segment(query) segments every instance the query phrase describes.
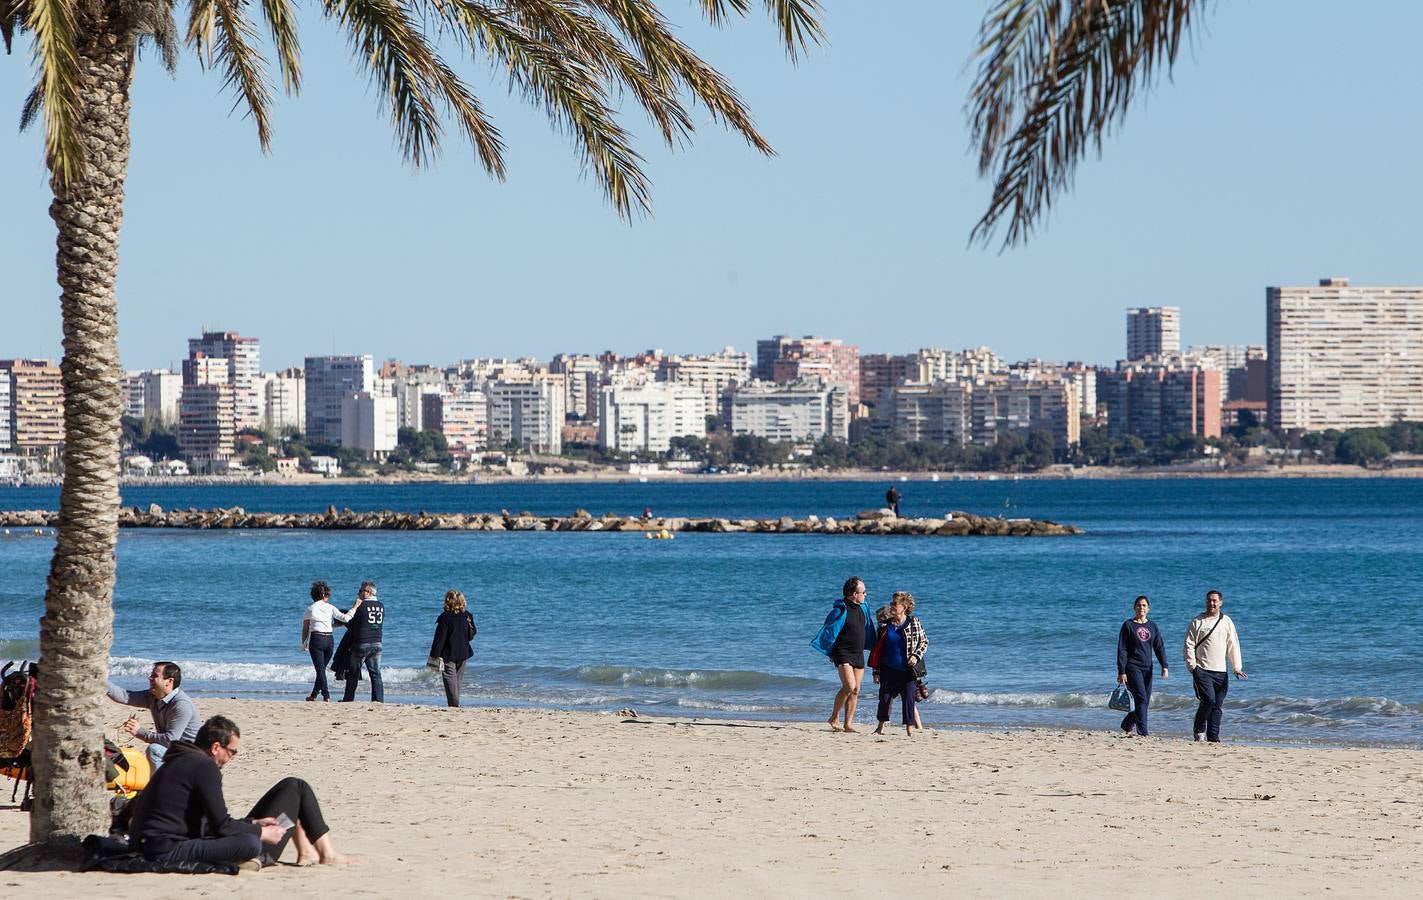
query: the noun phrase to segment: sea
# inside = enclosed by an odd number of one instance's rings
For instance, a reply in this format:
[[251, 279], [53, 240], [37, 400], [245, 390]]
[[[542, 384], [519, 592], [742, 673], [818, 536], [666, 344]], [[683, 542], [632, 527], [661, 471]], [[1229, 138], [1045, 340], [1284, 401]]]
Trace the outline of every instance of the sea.
[[[311, 689], [313, 670], [298, 638], [311, 580], [326, 579], [344, 609], [363, 579], [375, 581], [386, 610], [383, 668], [388, 703], [443, 704], [440, 680], [423, 666], [445, 590], [458, 587], [468, 598], [479, 630], [463, 689], [465, 705], [550, 708], [744, 720], [824, 720], [837, 685], [831, 665], [808, 645], [849, 575], [865, 579], [872, 609], [901, 589], [914, 593], [927, 634], [930, 697], [920, 708], [926, 727], [1115, 729], [1121, 716], [1105, 706], [1115, 682], [1115, 640], [1137, 594], [1146, 594], [1166, 640], [1171, 678], [1157, 676], [1151, 723], [1157, 735], [1189, 739], [1195, 703], [1180, 644], [1208, 589], [1219, 589], [1240, 633], [1248, 680], [1231, 682], [1223, 729], [1227, 740], [1295, 745], [1423, 747], [1423, 479], [1053, 479], [897, 480], [905, 516], [942, 516], [952, 509], [1081, 525], [1081, 536], [1046, 538], [949, 538], [821, 535], [679, 534], [672, 540], [648, 540], [640, 533], [502, 533], [123, 530], [119, 543], [111, 677], [127, 687], [143, 687], [151, 661], [177, 660], [193, 696], [301, 700]], [[704, 480], [553, 483], [126, 486], [124, 505], [286, 511], [363, 510], [639, 514], [648, 506], [658, 516], [841, 517], [881, 505], [888, 481], [770, 481], [717, 477]], [[0, 658], [34, 658], [54, 532], [12, 528], [0, 541]], [[3, 487], [0, 509], [58, 508], [57, 488]], [[873, 686], [869, 684], [856, 721], [873, 721]]]

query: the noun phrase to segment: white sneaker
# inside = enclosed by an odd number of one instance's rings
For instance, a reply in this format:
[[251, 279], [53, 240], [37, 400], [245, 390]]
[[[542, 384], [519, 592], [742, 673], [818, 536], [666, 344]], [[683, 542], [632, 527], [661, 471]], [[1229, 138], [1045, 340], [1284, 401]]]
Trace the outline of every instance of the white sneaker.
[[1206, 733], [1195, 733], [1194, 738], [1195, 742], [1205, 742], [1206, 738]]

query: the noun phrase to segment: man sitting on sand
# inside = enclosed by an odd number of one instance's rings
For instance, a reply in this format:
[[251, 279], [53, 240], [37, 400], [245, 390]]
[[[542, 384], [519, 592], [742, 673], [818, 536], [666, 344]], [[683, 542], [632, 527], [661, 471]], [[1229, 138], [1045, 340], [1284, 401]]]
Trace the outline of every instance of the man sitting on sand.
[[197, 733], [200, 721], [196, 706], [188, 695], [180, 689], [182, 674], [179, 666], [169, 661], [160, 661], [153, 664], [149, 677], [149, 689], [130, 692], [109, 681], [107, 691], [109, 698], [121, 704], [149, 709], [155, 726], [151, 729], [141, 728], [136, 715], [130, 717], [121, 727], [123, 731], [148, 744], [146, 755], [154, 771], [158, 770], [170, 745], [177, 741], [192, 741]]
[[[290, 835], [297, 846], [297, 865], [350, 863], [356, 860], [336, 852], [313, 791], [306, 782], [295, 778], [282, 779], [257, 802], [246, 819], [231, 818], [223, 795], [221, 769], [239, 754], [240, 730], [232, 720], [214, 715], [199, 728], [194, 743], [176, 742], [168, 749], [167, 762], [135, 801], [130, 829], [131, 845], [149, 859], [165, 865], [188, 862], [272, 865], [280, 858]], [[279, 824], [278, 815], [284, 815], [292, 824]]]

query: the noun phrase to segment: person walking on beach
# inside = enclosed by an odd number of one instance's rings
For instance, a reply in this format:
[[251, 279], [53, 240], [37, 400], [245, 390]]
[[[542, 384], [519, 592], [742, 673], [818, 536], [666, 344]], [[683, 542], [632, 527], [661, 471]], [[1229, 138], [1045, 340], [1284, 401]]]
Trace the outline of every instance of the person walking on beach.
[[1124, 733], [1130, 735], [1133, 731], [1142, 736], [1148, 736], [1148, 711], [1152, 693], [1153, 675], [1152, 655], [1160, 662], [1162, 679], [1169, 678], [1164, 641], [1157, 624], [1148, 619], [1149, 599], [1142, 594], [1134, 601], [1134, 618], [1124, 621], [1119, 631], [1116, 656], [1118, 683], [1127, 686], [1135, 702], [1135, 709], [1126, 715], [1120, 726]]
[[1233, 621], [1220, 610], [1224, 599], [1219, 591], [1211, 590], [1206, 595], [1205, 610], [1194, 618], [1187, 627], [1184, 642], [1184, 654], [1199, 704], [1194, 720], [1194, 741], [1219, 742], [1222, 711], [1229, 684], [1226, 668], [1228, 662], [1237, 679], [1248, 678], [1243, 668], [1239, 638]]
[[326, 669], [334, 651], [333, 622], [347, 623], [362, 603], [359, 597], [351, 610], [343, 613], [329, 602], [331, 590], [325, 581], [317, 581], [312, 584], [310, 594], [312, 600], [303, 617], [301, 637], [303, 650], [308, 651], [315, 670], [315, 683], [307, 701], [315, 701], [319, 695], [324, 702], [330, 700]]
[[352, 617], [348, 626], [351, 648], [342, 702], [353, 702], [361, 668], [365, 667], [371, 682], [371, 702], [383, 702], [384, 697], [380, 663], [383, 633], [384, 605], [377, 597], [376, 585], [370, 581], [364, 581], [359, 589], [357, 604], [360, 613]]
[[460, 707], [459, 699], [462, 676], [467, 660], [472, 657], [471, 641], [478, 632], [462, 592], [451, 588], [444, 597], [444, 609], [437, 619], [435, 631], [429, 654], [432, 667], [438, 659], [448, 707]]
[[154, 663], [149, 675], [149, 688], [144, 690], [129, 691], [109, 681], [107, 688], [109, 698], [118, 703], [150, 710], [155, 726], [151, 729], [140, 727], [137, 715], [132, 715], [121, 726], [122, 731], [149, 745], [145, 753], [154, 772], [163, 764], [168, 748], [176, 741], [192, 741], [201, 726], [194, 701], [180, 687], [182, 676], [180, 666], [167, 660]]
[[[840, 687], [835, 696], [829, 723], [833, 731], [851, 733], [857, 732], [852, 723], [864, 674], [864, 653], [867, 645], [872, 645], [876, 638], [875, 621], [865, 613], [864, 603], [866, 594], [866, 584], [857, 576], [852, 576], [842, 587], [842, 599], [835, 601], [820, 631], [810, 645], [828, 657], [835, 668], [840, 681]], [[843, 728], [836, 723], [843, 710]]]
[[878, 658], [873, 661], [878, 664], [875, 677], [879, 684], [876, 735], [881, 734], [890, 717], [889, 710], [892, 699], [897, 696], [901, 699], [901, 713], [907, 736], [912, 736], [914, 727], [918, 727], [917, 706], [917, 681], [915, 670], [922, 661], [928, 645], [927, 637], [918, 618], [911, 615], [916, 603], [910, 592], [895, 592], [888, 608], [887, 621], [877, 644]]
[[[221, 770], [239, 754], [240, 730], [232, 720], [214, 715], [199, 727], [193, 741], [172, 744], [169, 764], [159, 771], [135, 801], [129, 829], [131, 847], [149, 859], [167, 865], [189, 862], [241, 864], [259, 858], [257, 865], [272, 865], [279, 859], [290, 836], [297, 846], [297, 865], [353, 863], [357, 860], [337, 853], [313, 791], [305, 781], [291, 777], [278, 782], [255, 805], [246, 819], [231, 818], [224, 798]], [[285, 815], [290, 822], [280, 825], [278, 815]]]
[[900, 516], [900, 508], [901, 494], [895, 486], [891, 485], [886, 493], [886, 503], [888, 508], [892, 510], [896, 517]]

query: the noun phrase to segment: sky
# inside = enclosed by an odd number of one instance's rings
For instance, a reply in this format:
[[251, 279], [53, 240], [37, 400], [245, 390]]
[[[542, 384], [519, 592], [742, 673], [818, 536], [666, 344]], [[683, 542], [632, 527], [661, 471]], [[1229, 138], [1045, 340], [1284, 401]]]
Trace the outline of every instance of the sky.
[[[1006, 357], [1112, 362], [1124, 354], [1125, 307], [1179, 305], [1183, 344], [1265, 343], [1264, 287], [1342, 275], [1359, 284], [1418, 284], [1423, 179], [1416, 172], [1422, 133], [1415, 96], [1423, 68], [1416, 46], [1423, 6], [1407, 0], [1234, 0], [1212, 4], [1171, 76], [1139, 102], [1025, 247], [971, 246], [967, 240], [992, 191], [977, 175], [964, 110], [984, 0], [902, 0], [893, 4], [825, 0], [826, 43], [792, 66], [762, 10], [719, 31], [698, 22], [690, 0], [660, 0], [689, 43], [736, 84], [779, 155], [768, 159], [694, 109], [698, 130], [690, 147], [668, 152], [644, 118], [627, 111], [653, 184], [653, 216], [619, 220], [569, 144], [481, 62], [458, 67], [494, 116], [508, 143], [508, 181], [492, 181], [454, 133], [436, 166], [416, 172], [402, 162], [383, 113], [335, 29], [310, 11], [300, 17], [306, 83], [300, 97], [277, 100], [272, 154], [261, 154], [251, 122], [234, 113], [220, 78], [185, 53], [174, 80], [146, 53], [134, 80], [133, 140], [118, 284], [121, 359], [127, 369], [175, 366], [200, 330], [229, 330], [260, 338], [265, 370], [300, 364], [305, 355], [356, 353], [440, 365], [475, 356], [550, 356], [558, 352], [754, 350], [755, 339], [781, 333], [839, 337], [868, 353], [989, 345]], [[60, 356], [60, 321], [41, 132], [0, 130], [0, 358]], [[0, 121], [15, 123], [32, 78], [26, 37], [0, 63]]]

